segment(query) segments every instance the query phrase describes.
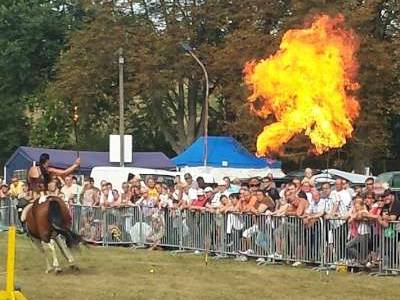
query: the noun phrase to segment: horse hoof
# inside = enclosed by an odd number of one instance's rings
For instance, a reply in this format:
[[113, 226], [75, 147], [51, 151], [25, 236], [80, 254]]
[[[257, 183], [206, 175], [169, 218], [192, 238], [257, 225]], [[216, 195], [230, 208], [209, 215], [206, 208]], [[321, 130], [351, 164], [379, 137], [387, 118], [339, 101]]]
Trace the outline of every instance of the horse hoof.
[[57, 275], [62, 273], [62, 269], [60, 268], [56, 268], [55, 271], [56, 276]]
[[75, 272], [80, 272], [80, 268], [79, 267], [75, 265], [71, 265], [70, 267], [70, 271], [71, 270]]

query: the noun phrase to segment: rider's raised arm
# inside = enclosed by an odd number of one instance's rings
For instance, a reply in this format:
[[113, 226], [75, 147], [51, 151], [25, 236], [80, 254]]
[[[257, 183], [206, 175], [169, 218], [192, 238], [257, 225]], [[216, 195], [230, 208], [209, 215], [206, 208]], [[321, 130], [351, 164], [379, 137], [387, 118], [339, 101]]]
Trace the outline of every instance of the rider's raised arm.
[[78, 158], [73, 165], [72, 165], [66, 169], [65, 170], [51, 167], [48, 168], [49, 173], [51, 173], [57, 176], [62, 176], [64, 177], [70, 174], [78, 168], [80, 163], [80, 159]]

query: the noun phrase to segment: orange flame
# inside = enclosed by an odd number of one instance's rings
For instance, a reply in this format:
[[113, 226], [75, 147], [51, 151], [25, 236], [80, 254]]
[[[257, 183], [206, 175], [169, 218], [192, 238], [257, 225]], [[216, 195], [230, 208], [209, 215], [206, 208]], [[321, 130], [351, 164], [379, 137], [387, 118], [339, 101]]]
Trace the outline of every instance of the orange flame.
[[342, 147], [351, 136], [353, 129], [352, 123], [358, 116], [360, 107], [353, 93], [360, 87], [356, 80], [358, 65], [354, 55], [358, 49], [358, 40], [353, 31], [344, 29], [344, 18], [341, 14], [333, 18], [323, 15], [315, 19], [310, 28], [290, 30], [284, 34], [279, 51], [265, 60], [247, 62], [244, 69], [244, 79], [252, 93], [249, 99], [253, 111], [264, 119], [272, 115], [276, 118], [276, 122], [266, 126], [257, 139], [257, 155], [264, 155], [271, 152], [281, 152], [283, 145], [299, 134], [304, 134], [309, 137], [313, 146], [313, 152], [320, 154], [332, 148]]

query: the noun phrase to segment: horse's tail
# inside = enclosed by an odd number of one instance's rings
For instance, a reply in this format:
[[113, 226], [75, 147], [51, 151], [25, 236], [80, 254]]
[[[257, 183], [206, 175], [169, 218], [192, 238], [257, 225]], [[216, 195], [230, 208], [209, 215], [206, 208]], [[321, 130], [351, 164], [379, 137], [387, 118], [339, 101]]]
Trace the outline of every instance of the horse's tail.
[[79, 244], [82, 240], [81, 236], [80, 236], [68, 228], [67, 229], [64, 225], [64, 221], [60, 205], [57, 201], [50, 201], [49, 203], [49, 207], [48, 220], [56, 232], [64, 236], [66, 240], [66, 243], [69, 248], [76, 246], [80, 245]]

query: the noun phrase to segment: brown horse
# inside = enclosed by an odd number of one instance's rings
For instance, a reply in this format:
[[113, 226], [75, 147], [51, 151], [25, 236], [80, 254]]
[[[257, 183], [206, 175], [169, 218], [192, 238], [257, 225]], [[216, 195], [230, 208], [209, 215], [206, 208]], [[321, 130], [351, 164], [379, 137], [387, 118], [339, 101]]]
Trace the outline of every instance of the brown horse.
[[[54, 246], [54, 242], [58, 245], [63, 255], [69, 263], [71, 269], [76, 271], [80, 269], [74, 264], [74, 259], [69, 249], [70, 248], [78, 247], [82, 238], [71, 230], [72, 220], [68, 208], [61, 198], [53, 196], [44, 196], [40, 199], [35, 201], [31, 209], [27, 212], [26, 219], [26, 226], [29, 235], [42, 253], [44, 254], [47, 266], [46, 273], [47, 273], [54, 269], [57, 274], [61, 269], [59, 266]], [[53, 265], [50, 266], [43, 243], [48, 243], [53, 257]]]

